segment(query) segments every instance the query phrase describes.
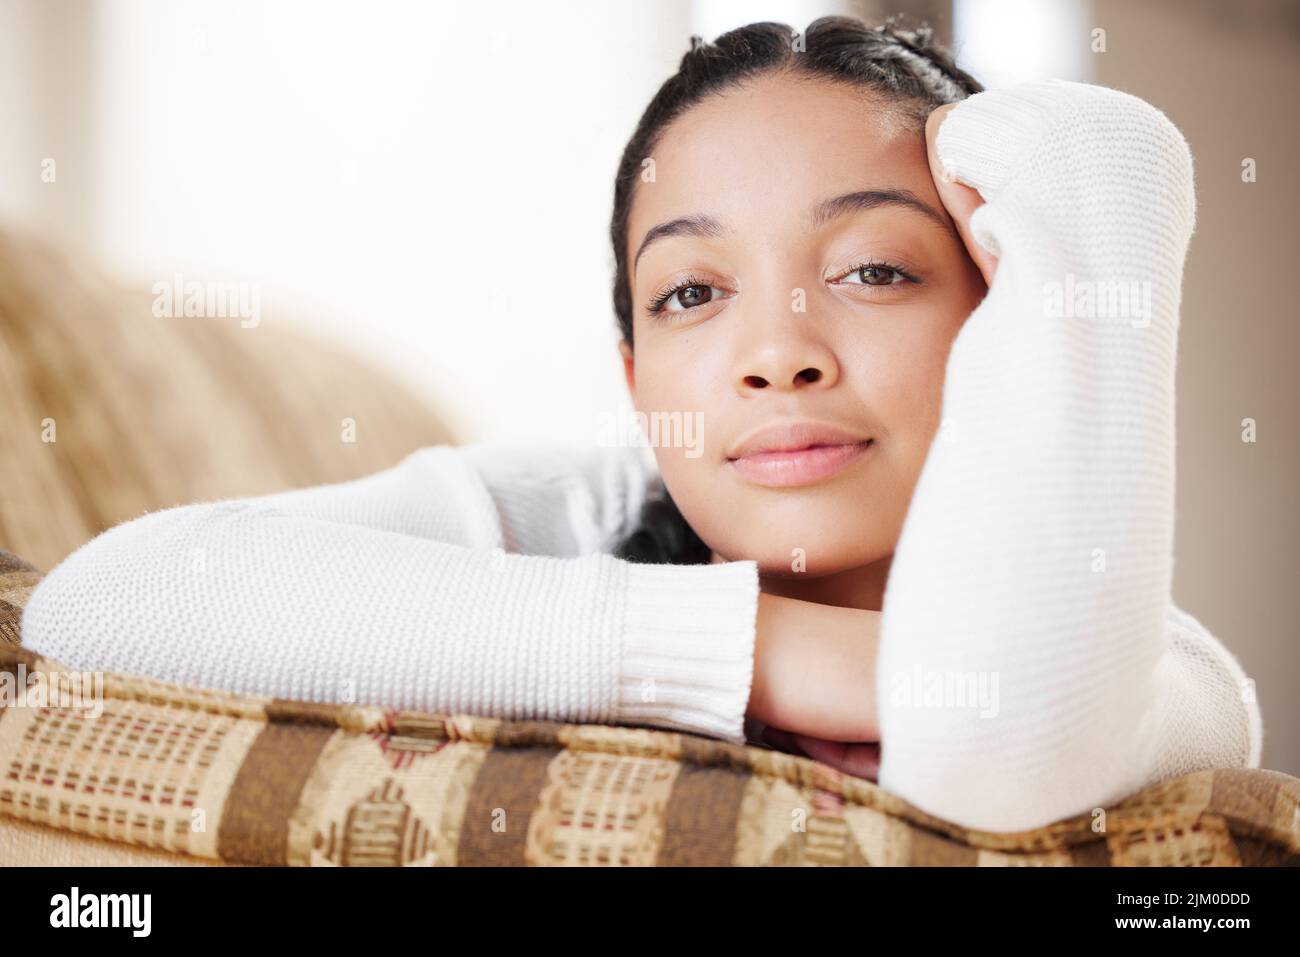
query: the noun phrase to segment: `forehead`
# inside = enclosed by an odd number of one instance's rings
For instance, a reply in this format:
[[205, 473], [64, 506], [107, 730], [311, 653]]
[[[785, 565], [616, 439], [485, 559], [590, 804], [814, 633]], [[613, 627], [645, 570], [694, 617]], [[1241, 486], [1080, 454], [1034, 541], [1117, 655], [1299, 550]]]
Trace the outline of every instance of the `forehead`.
[[926, 198], [935, 195], [926, 155], [923, 123], [880, 94], [825, 80], [781, 74], [761, 77], [707, 98], [673, 121], [663, 132], [652, 153], [655, 180], [638, 182], [629, 220], [628, 245], [633, 251], [646, 231], [657, 223], [675, 217], [705, 212], [745, 230], [761, 225], [777, 228], [801, 222], [818, 199], [869, 186], [904, 187]]

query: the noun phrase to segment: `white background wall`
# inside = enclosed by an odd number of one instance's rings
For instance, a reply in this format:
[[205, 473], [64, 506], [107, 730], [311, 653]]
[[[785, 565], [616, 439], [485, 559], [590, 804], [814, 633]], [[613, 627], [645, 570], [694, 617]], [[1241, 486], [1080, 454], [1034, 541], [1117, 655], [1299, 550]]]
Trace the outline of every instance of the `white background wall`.
[[[263, 300], [263, 323], [303, 323], [377, 359], [429, 395], [462, 438], [532, 435], [591, 437], [594, 411], [624, 400], [609, 291], [612, 263], [607, 237], [615, 164], [642, 108], [687, 47], [689, 9], [685, 1], [465, 4], [207, 0], [62, 1], [42, 6], [8, 2], [0, 21], [13, 53], [45, 44], [46, 51], [8, 69], [37, 89], [11, 86], [0, 122], [17, 133], [0, 152], [0, 216], [25, 220], [85, 244], [90, 255], [145, 289], [179, 270], [187, 280], [258, 282]], [[58, 161], [56, 184], [40, 183], [40, 162], [47, 156]], [[66, 58], [59, 47], [75, 34], [86, 38], [78, 57]]]

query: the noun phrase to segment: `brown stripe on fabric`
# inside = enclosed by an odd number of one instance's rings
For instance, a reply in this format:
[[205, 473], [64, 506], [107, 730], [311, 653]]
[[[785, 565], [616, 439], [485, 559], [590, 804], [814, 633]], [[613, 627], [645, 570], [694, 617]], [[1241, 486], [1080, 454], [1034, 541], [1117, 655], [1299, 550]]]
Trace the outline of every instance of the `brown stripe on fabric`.
[[682, 762], [704, 767], [715, 767], [733, 770], [748, 775], [753, 769], [749, 753], [746, 748], [727, 742], [695, 735], [680, 735]]
[[1300, 855], [1270, 842], [1249, 837], [1233, 835], [1233, 841], [1243, 866], [1253, 867], [1260, 866], [1276, 866], [1295, 867], [1300, 866]]
[[701, 767], [687, 762], [688, 738], [683, 737], [683, 763], [674, 782], [665, 811], [664, 836], [655, 866], [732, 866], [735, 859], [738, 823], [745, 789], [750, 776], [747, 771], [725, 766]]
[[345, 706], [335, 704], [299, 701], [290, 699], [277, 698], [267, 702], [265, 708], [269, 722], [288, 724], [320, 725], [328, 727], [338, 727]]
[[562, 749], [564, 745], [559, 733], [563, 725], [555, 722], [525, 720], [504, 722], [496, 728], [493, 738], [494, 746], [504, 748], [521, 748], [536, 747]]
[[1108, 842], [1104, 840], [1093, 840], [1068, 848], [1072, 866], [1083, 867], [1108, 867], [1112, 866], [1110, 850]]
[[968, 845], [962, 844], [918, 827], [912, 827], [911, 832], [908, 866], [976, 866], [978, 862], [978, 850]]
[[549, 766], [562, 749], [545, 747], [506, 749], [494, 746], [487, 753], [470, 789], [461, 823], [457, 853], [457, 866], [522, 866], [526, 864], [525, 847], [532, 814], [545, 785]]
[[296, 809], [305, 783], [322, 750], [336, 730], [299, 724], [268, 724], [258, 735], [238, 770], [223, 809], [217, 843], [217, 854], [223, 861], [257, 865], [286, 866], [289, 819]]

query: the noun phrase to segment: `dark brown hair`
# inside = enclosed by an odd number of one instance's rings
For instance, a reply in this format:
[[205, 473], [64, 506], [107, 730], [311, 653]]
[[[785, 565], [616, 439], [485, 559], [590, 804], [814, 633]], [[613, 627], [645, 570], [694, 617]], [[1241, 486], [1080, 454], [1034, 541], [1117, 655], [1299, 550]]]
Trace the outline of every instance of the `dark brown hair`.
[[[893, 17], [875, 27], [853, 17], [829, 16], [814, 20], [801, 35], [784, 23], [758, 22], [729, 31], [710, 43], [695, 35], [675, 74], [664, 83], [648, 105], [624, 151], [616, 175], [610, 233], [614, 254], [613, 306], [622, 338], [633, 348], [633, 308], [627, 259], [628, 218], [644, 159], [650, 157], [668, 124], [704, 99], [758, 75], [788, 70], [807, 77], [828, 79], [886, 96], [915, 121], [920, 134], [927, 116], [936, 107], [961, 100], [984, 89], [973, 77], [956, 67], [949, 52], [934, 43], [932, 30], [924, 23], [907, 30]], [[661, 483], [647, 501], [637, 529], [618, 547], [617, 556], [634, 561], [683, 564], [708, 563], [712, 552], [685, 521]]]

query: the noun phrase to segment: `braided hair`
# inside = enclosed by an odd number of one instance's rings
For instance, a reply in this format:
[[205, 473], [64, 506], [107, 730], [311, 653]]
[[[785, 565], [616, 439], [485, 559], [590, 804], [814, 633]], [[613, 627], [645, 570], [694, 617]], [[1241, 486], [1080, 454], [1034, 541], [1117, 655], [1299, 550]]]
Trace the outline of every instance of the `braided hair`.
[[[921, 131], [930, 112], [941, 105], [959, 101], [984, 89], [974, 78], [957, 67], [948, 51], [935, 43], [932, 29], [925, 23], [906, 29], [896, 16], [874, 26], [851, 16], [828, 16], [814, 20], [801, 36], [787, 24], [768, 21], [750, 24], [724, 33], [711, 43], [694, 34], [675, 74], [664, 82], [644, 112], [623, 153], [616, 175], [610, 233], [615, 259], [613, 302], [620, 335], [633, 348], [633, 309], [627, 259], [628, 220], [643, 158], [652, 155], [664, 131], [675, 119], [707, 97], [754, 76], [786, 70], [846, 83], [890, 97]], [[635, 530], [614, 550], [618, 557], [637, 562], [684, 564], [708, 564], [713, 553], [687, 523], [660, 480], [648, 497]]]

